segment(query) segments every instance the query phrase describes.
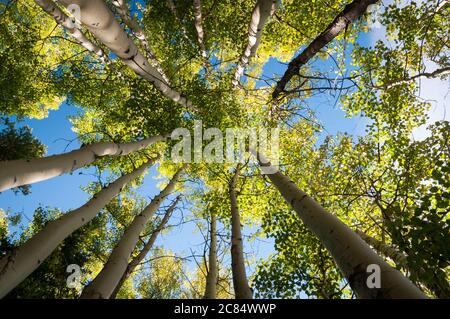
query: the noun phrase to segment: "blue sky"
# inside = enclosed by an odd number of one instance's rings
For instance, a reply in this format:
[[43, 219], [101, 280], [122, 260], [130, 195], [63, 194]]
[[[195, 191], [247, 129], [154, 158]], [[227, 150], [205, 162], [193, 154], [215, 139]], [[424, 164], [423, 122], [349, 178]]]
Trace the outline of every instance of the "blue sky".
[[[33, 184], [30, 195], [15, 194], [10, 190], [0, 194], [0, 208], [9, 213], [20, 213], [22, 217], [22, 225], [26, 225], [31, 218], [35, 209], [40, 206], [56, 207], [64, 211], [76, 208], [84, 204], [88, 198], [88, 194], [82, 191], [80, 187], [94, 180], [95, 168], [79, 169], [72, 174], [60, 176], [46, 181]], [[63, 153], [80, 147], [75, 134], [71, 129], [70, 117], [78, 114], [82, 110], [72, 105], [65, 103], [57, 110], [50, 111], [48, 117], [42, 120], [30, 119], [23, 121], [20, 125], [27, 125], [32, 128], [34, 135], [47, 146], [47, 155]], [[339, 108], [339, 104], [334, 105], [328, 98], [314, 98], [309, 101], [310, 107], [315, 110], [317, 118], [326, 129], [323, 135], [345, 131], [351, 134], [360, 135], [364, 129], [365, 120], [360, 118], [346, 118], [344, 112]], [[197, 254], [201, 254], [204, 248], [199, 245], [203, 242], [203, 237], [198, 232], [194, 223], [187, 223], [159, 237], [157, 243], [181, 256], [191, 255], [191, 249]], [[253, 260], [264, 258], [274, 252], [272, 240], [264, 239], [251, 242], [245, 241], [245, 250], [254, 256]], [[137, 192], [149, 199], [158, 192], [157, 184], [159, 180], [154, 179], [158, 174], [153, 167], [145, 178], [143, 185]], [[272, 59], [264, 66], [264, 74], [282, 74], [286, 66]], [[256, 229], [244, 228], [244, 236], [250, 236]], [[181, 213], [177, 212], [169, 223], [176, 223]], [[192, 261], [188, 263], [188, 269], [193, 270], [196, 262]], [[254, 263], [248, 267], [248, 273], [252, 274], [254, 267]], [[230, 262], [230, 258], [226, 257], [225, 262]], [[10, 229], [19, 232], [17, 228]], [[184, 215], [189, 213], [185, 210]]]
[[[41, 205], [59, 208], [64, 211], [79, 207], [87, 201], [88, 195], [79, 188], [95, 179], [91, 174], [95, 172], [93, 168], [78, 170], [70, 175], [64, 175], [32, 185], [30, 195], [15, 194], [10, 190], [0, 194], [0, 208], [7, 212], [14, 213], [20, 213], [23, 217], [23, 223], [26, 224], [31, 217], [35, 209]], [[74, 106], [64, 103], [58, 110], [50, 112], [48, 117], [42, 120], [26, 120], [21, 124], [30, 126], [33, 130], [33, 134], [43, 143], [47, 146], [47, 155], [58, 154], [75, 149], [80, 146], [76, 139], [76, 135], [72, 131], [68, 117], [76, 114], [81, 111]], [[309, 100], [309, 105], [316, 113], [317, 118], [326, 129], [322, 136], [339, 132], [346, 132], [352, 135], [361, 135], [364, 131], [366, 119], [358, 117], [352, 118], [346, 118], [344, 112], [328, 98], [314, 98]], [[194, 223], [188, 223], [159, 237], [157, 243], [181, 256], [191, 255], [191, 248], [201, 253], [203, 249], [198, 245], [204, 240], [196, 230]], [[449, 104], [446, 86], [433, 80], [424, 80], [422, 93], [425, 98], [436, 101], [430, 115], [432, 120], [439, 120], [448, 117], [446, 110]], [[245, 242], [245, 250], [254, 254], [256, 259], [265, 257], [274, 252], [272, 240], [263, 241]], [[159, 181], [155, 179], [157, 172], [153, 167], [146, 177], [143, 185], [137, 192], [148, 199], [152, 197], [158, 192], [157, 185]], [[363, 45], [369, 45], [379, 38], [384, 40], [384, 30], [376, 29], [370, 34], [361, 34], [357, 42]], [[286, 65], [279, 63], [272, 58], [265, 66], [263, 71], [265, 75], [280, 74], [284, 72]], [[422, 138], [428, 133], [422, 128], [415, 132], [415, 138]], [[250, 235], [255, 229], [244, 229], [244, 235]], [[172, 223], [176, 222], [180, 213], [172, 218]], [[194, 262], [189, 262], [189, 268], [193, 270]], [[323, 63], [326, 68], [326, 62], [320, 60], [316, 63]], [[253, 267], [249, 267], [249, 273], [252, 273]]]

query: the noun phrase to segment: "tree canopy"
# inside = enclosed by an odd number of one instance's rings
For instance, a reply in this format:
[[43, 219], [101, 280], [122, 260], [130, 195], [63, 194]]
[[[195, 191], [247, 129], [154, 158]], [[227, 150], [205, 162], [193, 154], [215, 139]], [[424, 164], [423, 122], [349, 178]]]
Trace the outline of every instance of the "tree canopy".
[[[85, 205], [66, 210], [41, 203], [28, 222], [14, 220], [19, 209], [1, 203], [0, 216], [0, 297], [13, 298], [240, 298], [248, 293], [255, 298], [295, 298], [414, 297], [450, 298], [450, 122], [431, 118], [435, 103], [423, 96], [424, 82], [448, 88], [450, 69], [450, 4], [448, 0], [410, 1], [348, 0], [344, 1], [258, 0], [127, 1], [123, 0], [14, 0], [0, 2], [0, 178], [0, 191], [33, 194], [29, 184], [88, 167], [97, 173], [89, 184], [80, 186], [90, 199]], [[79, 150], [46, 157], [46, 146], [35, 137], [28, 121], [44, 119], [64, 105], [78, 110], [69, 118]], [[191, 225], [201, 244], [183, 255], [164, 245], [166, 238], [175, 237], [183, 225]], [[365, 261], [379, 259], [391, 285], [367, 296]], [[251, 131], [263, 138], [261, 131], [267, 132], [268, 141], [262, 151], [273, 165], [252, 152]], [[77, 265], [82, 273], [77, 287], [68, 286], [68, 265]], [[158, 194], [141, 194], [148, 184], [147, 172], [160, 179]], [[270, 242], [270, 255], [262, 256], [252, 249], [254, 243]], [[245, 151], [238, 137], [228, 140], [230, 129], [243, 130]], [[174, 151], [184, 151], [191, 160], [184, 164], [174, 160]], [[348, 120], [362, 127], [358, 132], [342, 124]], [[427, 134], [415, 139], [416, 131], [426, 126]], [[346, 247], [362, 255], [346, 256]], [[230, 146], [238, 161], [227, 158]], [[21, 263], [18, 271], [9, 270], [10, 264]], [[180, 138], [190, 136], [182, 148]], [[46, 243], [36, 251], [38, 240]], [[448, 110], [448, 99], [440, 102]], [[275, 166], [276, 174], [265, 172]]]

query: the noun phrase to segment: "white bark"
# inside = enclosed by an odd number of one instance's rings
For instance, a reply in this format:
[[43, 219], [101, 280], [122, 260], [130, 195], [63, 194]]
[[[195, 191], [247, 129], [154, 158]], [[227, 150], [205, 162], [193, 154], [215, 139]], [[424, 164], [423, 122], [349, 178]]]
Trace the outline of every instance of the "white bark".
[[400, 251], [394, 247], [377, 240], [374, 238], [359, 230], [356, 230], [356, 233], [368, 244], [381, 254], [393, 260], [397, 266], [401, 266], [402, 267], [407, 268], [407, 255]]
[[217, 281], [218, 277], [217, 258], [217, 223], [216, 216], [214, 212], [211, 213], [210, 230], [210, 243], [208, 261], [208, 271], [206, 281], [206, 285], [204, 299], [217, 299]]
[[135, 37], [139, 40], [144, 48], [147, 58], [151, 64], [160, 74], [166, 84], [170, 85], [170, 82], [155, 55], [152, 51], [146, 36], [139, 24], [131, 15], [127, 4], [125, 0], [113, 0], [113, 4], [116, 6], [117, 10], [123, 21], [130, 29], [133, 33]]
[[[450, 298], [450, 286], [448, 282], [444, 280], [438, 280], [439, 276], [431, 277], [427, 275], [423, 268], [410, 268], [407, 261], [407, 254], [392, 246], [386, 244], [372, 237], [361, 231], [357, 230], [355, 231], [361, 238], [378, 252], [394, 261], [396, 265], [404, 268], [411, 274], [415, 274], [420, 282], [432, 292], [440, 299], [446, 299]], [[442, 273], [441, 269], [437, 268], [434, 270], [435, 274]]]
[[[358, 235], [335, 216], [329, 213], [312, 198], [298, 188], [295, 183], [278, 171], [277, 173], [267, 175], [284, 198], [293, 208], [308, 229], [312, 231], [329, 251], [352, 288], [359, 298], [425, 298], [424, 294], [410, 281], [398, 271], [391, 267], [368, 246]], [[367, 265], [375, 264], [379, 266], [381, 271], [381, 288], [369, 288], [367, 284], [367, 277], [372, 274], [367, 272]], [[264, 158], [260, 154], [258, 158]]]
[[142, 212], [133, 219], [132, 223], [128, 226], [119, 242], [113, 250], [107, 262], [101, 271], [96, 277], [82, 292], [81, 298], [90, 299], [106, 299], [110, 297], [127, 268], [131, 255], [139, 240], [140, 235], [148, 223], [160, 206], [163, 200], [173, 192], [178, 181], [184, 169], [184, 165], [173, 177], [166, 187], [158, 194]]
[[185, 107], [194, 111], [198, 111], [189, 101], [173, 88], [166, 84], [162, 76], [140, 52], [132, 40], [128, 38], [126, 33], [115, 19], [111, 11], [103, 0], [59, 0], [65, 6], [72, 4], [78, 5], [81, 10], [81, 21], [96, 38], [118, 56], [128, 66], [138, 75], [153, 84], [162, 94]]
[[85, 204], [79, 208], [67, 213], [55, 220], [48, 223], [43, 229], [20, 246], [16, 248], [10, 253], [0, 259], [0, 298], [4, 297], [6, 294], [19, 284], [41, 264], [57, 247], [61, 242], [75, 231], [86, 224], [93, 219], [106, 204], [121, 191], [124, 186], [144, 173], [147, 168], [155, 162], [151, 160], [132, 172], [119, 178], [109, 185], [104, 188]]
[[229, 192], [231, 208], [231, 255], [232, 265], [233, 285], [236, 299], [252, 299], [252, 292], [249, 286], [245, 268], [245, 261], [243, 247], [243, 240], [241, 230], [241, 226], [239, 210], [237, 201], [236, 186], [237, 181], [240, 171], [240, 165], [237, 165], [235, 174], [234, 174], [230, 183]]
[[86, 49], [94, 54], [103, 62], [111, 63], [108, 58], [102, 49], [90, 41], [79, 29], [75, 28], [71, 22], [71, 18], [66, 15], [52, 0], [35, 0], [36, 3], [47, 13], [54, 18], [56, 22], [62, 26]]
[[159, 136], [155, 136], [141, 141], [120, 144], [109, 142], [100, 142], [88, 145], [68, 153], [41, 158], [26, 160], [16, 160], [0, 162], [0, 192], [8, 189], [49, 179], [72, 171], [90, 164], [100, 157], [109, 156], [123, 156], [135, 151], [143, 149], [156, 142], [165, 140], [167, 137]]
[[269, 18], [273, 15], [276, 9], [277, 5], [277, 0], [258, 0], [253, 10], [248, 33], [248, 43], [238, 63], [234, 76], [233, 82], [233, 86], [237, 86], [247, 64], [248, 64], [251, 57], [255, 56], [258, 47], [260, 43], [263, 30], [264, 26]]
[[134, 257], [128, 265], [125, 271], [110, 297], [110, 299], [114, 299], [119, 291], [123, 284], [134, 271], [137, 267], [144, 259], [150, 250], [153, 246], [157, 238], [160, 233], [164, 228], [170, 218], [172, 213], [181, 197], [182, 196], [178, 196], [174, 202], [167, 210], [157, 229], [152, 233], [150, 238], [136, 257]]
[[207, 57], [206, 50], [204, 43], [204, 33], [202, 20], [201, 1], [202, 0], [194, 0], [194, 10], [195, 22], [195, 26], [197, 33], [198, 41], [201, 55], [206, 61]]

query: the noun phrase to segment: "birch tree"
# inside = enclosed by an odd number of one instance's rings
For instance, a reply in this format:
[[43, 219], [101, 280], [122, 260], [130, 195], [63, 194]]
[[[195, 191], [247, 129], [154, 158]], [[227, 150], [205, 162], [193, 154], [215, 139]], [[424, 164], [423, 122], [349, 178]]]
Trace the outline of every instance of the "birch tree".
[[258, 0], [253, 10], [249, 26], [248, 33], [248, 43], [237, 65], [233, 81], [233, 85], [237, 86], [246, 66], [251, 58], [256, 54], [262, 35], [265, 23], [274, 13], [276, 9], [277, 0]]
[[283, 92], [287, 84], [293, 76], [297, 74], [302, 66], [304, 65], [322, 49], [326, 45], [331, 41], [350, 24], [361, 16], [367, 10], [368, 6], [377, 3], [377, 0], [356, 0], [346, 6], [342, 12], [337, 16], [335, 18], [320, 35], [315, 38], [299, 55], [290, 62], [288, 68], [281, 79], [277, 83], [272, 95], [273, 100], [277, 99], [279, 95]]
[[117, 295], [123, 284], [130, 276], [143, 261], [153, 247], [158, 236], [165, 227], [179, 201], [182, 196], [178, 196], [175, 200], [169, 207], [166, 211], [162, 219], [155, 230], [152, 233], [150, 237], [143, 247], [140, 251], [138, 255], [132, 258], [122, 276], [119, 281], [115, 287], [113, 292], [110, 297], [110, 299], [114, 299]]
[[168, 184], [150, 203], [140, 214], [133, 219], [132, 223], [128, 226], [119, 242], [112, 252], [107, 262], [102, 270], [97, 276], [83, 291], [81, 298], [98, 299], [106, 299], [110, 297], [127, 268], [129, 259], [139, 239], [139, 236], [147, 224], [159, 207], [163, 200], [173, 192], [178, 181], [184, 169], [184, 165], [173, 177]]
[[253, 295], [249, 285], [246, 273], [243, 245], [243, 239], [241, 229], [241, 224], [238, 204], [237, 201], [236, 185], [240, 172], [240, 166], [238, 165], [230, 182], [229, 191], [231, 214], [231, 251], [232, 263], [233, 283], [236, 299], [252, 299]]
[[46, 180], [63, 174], [71, 172], [79, 168], [89, 165], [99, 158], [106, 156], [124, 156], [136, 151], [146, 148], [156, 142], [165, 140], [164, 136], [155, 136], [141, 141], [122, 144], [107, 142], [100, 142], [85, 146], [77, 150], [64, 154], [28, 160], [16, 160], [0, 162], [0, 192], [7, 189]]
[[[398, 271], [394, 269], [373, 252], [369, 246], [347, 226], [336, 217], [325, 210], [313, 199], [301, 190], [288, 178], [280, 172], [268, 175], [271, 181], [280, 192], [286, 201], [290, 203], [300, 218], [322, 242], [324, 246], [328, 249], [346, 278], [352, 288], [360, 298], [424, 298], [423, 293], [411, 282]], [[381, 270], [380, 275], [383, 281], [381, 287], [375, 289], [370, 287], [367, 283], [368, 273], [367, 266], [376, 264]], [[266, 158], [263, 162], [268, 163]]]
[[81, 21], [95, 37], [113, 52], [129, 67], [140, 76], [151, 83], [167, 97], [189, 109], [196, 109], [189, 101], [178, 92], [166, 84], [160, 73], [147, 60], [139, 51], [136, 45], [132, 42], [116, 20], [112, 13], [103, 1], [99, 0], [92, 1], [81, 0], [77, 1], [60, 1], [66, 7], [72, 4], [79, 5], [81, 12]]
[[42, 230], [13, 251], [0, 259], [0, 297], [4, 296], [12, 289], [22, 281], [45, 260], [58, 245], [67, 237], [76, 230], [84, 225], [94, 218], [105, 205], [115, 196], [116, 196], [125, 185], [142, 175], [149, 166], [153, 164], [152, 159], [134, 171], [119, 178], [114, 182], [103, 189], [84, 205], [77, 209], [65, 214], [59, 218], [49, 223]]
[[208, 260], [208, 270], [206, 280], [206, 284], [204, 298], [207, 299], [217, 299], [217, 282], [218, 278], [217, 257], [217, 220], [213, 211], [210, 218], [210, 238]]

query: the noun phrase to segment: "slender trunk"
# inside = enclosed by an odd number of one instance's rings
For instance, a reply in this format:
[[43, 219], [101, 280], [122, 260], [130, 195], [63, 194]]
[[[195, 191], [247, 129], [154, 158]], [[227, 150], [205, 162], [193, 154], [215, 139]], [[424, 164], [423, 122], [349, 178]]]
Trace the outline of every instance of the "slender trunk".
[[164, 228], [172, 214], [172, 213], [181, 197], [182, 196], [178, 196], [172, 205], [167, 209], [165, 214], [158, 227], [152, 234], [148, 241], [136, 257], [134, 257], [128, 265], [125, 271], [114, 289], [113, 293], [111, 294], [110, 299], [115, 299], [119, 291], [123, 284], [134, 271], [138, 265], [142, 262], [150, 250], [153, 246], [157, 238], [160, 233]]
[[235, 172], [230, 183], [229, 192], [231, 207], [231, 253], [232, 265], [233, 283], [236, 299], [252, 299], [252, 292], [249, 286], [246, 274], [243, 247], [243, 240], [241, 230], [241, 226], [239, 210], [237, 201], [236, 186], [237, 181], [240, 171], [240, 165], [238, 164]]
[[134, 180], [144, 173], [147, 168], [154, 163], [154, 160], [150, 160], [137, 169], [130, 173], [119, 178], [109, 185], [105, 187], [90, 200], [85, 204], [79, 208], [69, 212], [57, 219], [48, 223], [43, 229], [24, 243], [5, 256], [0, 259], [0, 299], [4, 296], [21, 282], [39, 266], [53, 251], [61, 242], [75, 231], [86, 224], [94, 218], [99, 212], [111, 199], [117, 195], [126, 184]]
[[110, 62], [108, 58], [102, 49], [90, 41], [78, 28], [74, 27], [70, 17], [69, 17], [56, 5], [54, 1], [50, 0], [35, 0], [36, 3], [47, 13], [54, 18], [56, 22], [62, 26], [86, 49], [97, 56], [103, 62]]
[[[402, 267], [407, 270], [410, 274], [414, 274], [418, 279], [418, 281], [426, 287], [438, 297], [446, 299], [450, 298], [450, 286], [448, 282], [440, 280], [435, 277], [430, 279], [430, 276], [424, 276], [425, 272], [422, 268], [418, 269], [409, 267], [407, 260], [408, 255], [389, 245], [385, 244], [378, 240], [368, 235], [361, 231], [357, 230], [356, 233], [368, 244], [381, 254], [389, 258], [394, 261], [396, 265]], [[442, 270], [436, 268], [435, 273], [443, 272]]]
[[204, 34], [202, 18], [201, 4], [201, 0], [194, 0], [194, 9], [195, 23], [195, 27], [197, 32], [197, 36], [199, 45], [200, 53], [203, 59], [207, 61], [206, 47], [205, 49], [204, 40]]
[[210, 243], [209, 252], [208, 271], [206, 281], [206, 286], [205, 290], [204, 299], [217, 299], [217, 281], [218, 277], [217, 260], [217, 223], [216, 216], [214, 212], [211, 213], [210, 230]]
[[130, 14], [130, 11], [127, 4], [125, 0], [113, 0], [113, 4], [116, 6], [117, 10], [123, 21], [130, 29], [133, 33], [136, 38], [140, 41], [144, 48], [147, 58], [153, 67], [157, 69], [166, 84], [170, 85], [170, 82], [155, 55], [152, 51], [146, 36], [139, 24]]
[[90, 164], [100, 157], [109, 156], [123, 156], [135, 151], [143, 149], [156, 142], [165, 140], [164, 136], [155, 136], [141, 141], [121, 144], [109, 142], [100, 142], [88, 145], [68, 153], [41, 158], [26, 160], [16, 160], [0, 162], [0, 192], [12, 188], [45, 180], [70, 172]]
[[[336, 217], [328, 212], [312, 198], [298, 188], [295, 183], [274, 167], [265, 156], [251, 147], [250, 151], [257, 159], [263, 171], [271, 171], [266, 174], [288, 204], [290, 204], [307, 228], [318, 238], [334, 259], [346, 279], [359, 298], [412, 299], [427, 298], [411, 281], [389, 265], [371, 249], [369, 245], [351, 229]], [[368, 281], [374, 273], [367, 270], [369, 265], [377, 265], [380, 271], [381, 283], [381, 288], [369, 288]]]
[[356, 233], [368, 244], [381, 254], [393, 260], [397, 266], [407, 268], [407, 255], [395, 248], [380, 241], [379, 241], [363, 232], [356, 229]]
[[337, 35], [348, 27], [352, 23], [366, 12], [368, 6], [376, 3], [380, 0], [354, 0], [353, 2], [345, 6], [344, 10], [333, 20], [321, 34], [317, 37], [295, 58], [290, 62], [288, 67], [282, 78], [277, 83], [272, 95], [273, 100], [277, 100], [280, 94], [284, 91], [286, 86], [293, 76], [297, 74], [302, 66], [304, 65], [312, 58], [323, 48], [334, 39]]
[[105, 299], [109, 298], [126, 270], [131, 255], [139, 240], [140, 235], [161, 204], [163, 200], [173, 192], [178, 181], [185, 167], [184, 165], [173, 177], [168, 184], [151, 202], [142, 212], [133, 219], [132, 223], [128, 226], [119, 242], [113, 250], [107, 262], [101, 271], [91, 283], [86, 286], [82, 293], [80, 298], [89, 299]]
[[[277, 173], [267, 175], [269, 178], [285, 199], [294, 209], [303, 222], [319, 239], [328, 250], [335, 260], [353, 290], [359, 298], [425, 298], [424, 294], [404, 276], [398, 271], [388, 265], [384, 260], [374, 253], [372, 249], [353, 231], [336, 217], [328, 212], [314, 200], [296, 186], [295, 183], [278, 171]], [[367, 279], [372, 273], [367, 271], [367, 267], [372, 264], [380, 266], [381, 288], [369, 288], [367, 284]]]
[[121, 59], [129, 67], [138, 75], [151, 83], [165, 96], [187, 108], [192, 110], [197, 111], [187, 99], [174, 89], [167, 85], [161, 75], [139, 51], [137, 47], [115, 19], [111, 11], [103, 0], [63, 0], [59, 1], [65, 6], [72, 4], [78, 5], [81, 10], [81, 21], [91, 33]]
[[249, 59], [255, 55], [258, 47], [260, 43], [263, 30], [264, 26], [269, 18], [273, 15], [276, 9], [277, 0], [258, 0], [253, 10], [248, 32], [248, 43], [240, 59], [236, 69], [233, 81], [233, 85], [237, 86], [246, 66], [249, 62]]

